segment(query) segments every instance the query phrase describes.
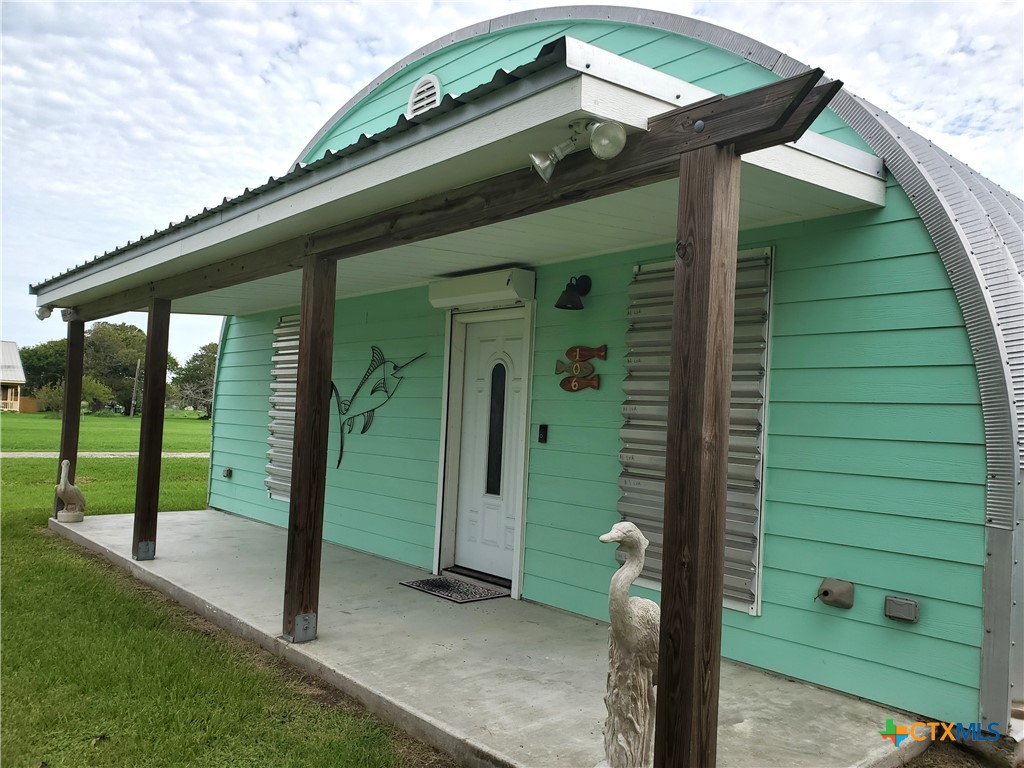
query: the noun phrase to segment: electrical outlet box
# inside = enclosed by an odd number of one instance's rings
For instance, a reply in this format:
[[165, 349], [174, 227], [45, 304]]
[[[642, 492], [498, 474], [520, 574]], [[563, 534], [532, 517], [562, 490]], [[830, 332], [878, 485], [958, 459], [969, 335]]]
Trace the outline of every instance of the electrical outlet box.
[[919, 615], [919, 607], [917, 602], [911, 599], [887, 595], [885, 599], [884, 610], [884, 615], [890, 619], [907, 623], [917, 623]]

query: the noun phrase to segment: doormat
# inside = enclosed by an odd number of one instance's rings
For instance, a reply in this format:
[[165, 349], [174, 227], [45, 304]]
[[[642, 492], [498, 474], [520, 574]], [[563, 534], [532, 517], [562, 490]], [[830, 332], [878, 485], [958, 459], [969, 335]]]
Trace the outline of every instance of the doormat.
[[502, 589], [478, 585], [447, 576], [438, 576], [420, 580], [401, 582], [401, 584], [458, 603], [465, 603], [509, 596], [509, 592]]

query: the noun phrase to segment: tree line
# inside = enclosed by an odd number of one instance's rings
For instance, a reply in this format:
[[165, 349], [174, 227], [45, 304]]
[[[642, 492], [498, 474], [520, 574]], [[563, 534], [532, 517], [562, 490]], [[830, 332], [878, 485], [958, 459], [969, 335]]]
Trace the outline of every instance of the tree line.
[[[134, 394], [137, 413], [142, 401], [146, 339], [146, 333], [134, 325], [123, 323], [96, 322], [86, 330], [84, 354], [83, 401], [91, 411], [107, 410], [130, 413]], [[218, 348], [215, 342], [203, 346], [182, 365], [172, 356], [168, 354], [168, 373], [167, 404], [172, 407], [191, 407], [209, 417], [212, 411], [214, 377]], [[42, 408], [57, 411], [62, 407], [67, 339], [58, 339], [23, 348], [19, 351], [26, 378], [23, 392], [38, 399]]]

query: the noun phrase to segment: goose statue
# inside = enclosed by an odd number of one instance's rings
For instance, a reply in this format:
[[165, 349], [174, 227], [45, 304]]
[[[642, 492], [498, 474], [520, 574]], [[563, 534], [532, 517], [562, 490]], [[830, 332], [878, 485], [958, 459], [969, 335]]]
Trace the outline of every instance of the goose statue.
[[611, 768], [645, 768], [652, 765], [655, 715], [655, 698], [654, 687], [657, 683], [660, 633], [660, 607], [653, 601], [629, 595], [630, 586], [641, 573], [649, 541], [633, 523], [621, 521], [599, 539], [606, 543], [616, 543], [625, 556], [623, 564], [612, 577], [609, 590], [609, 667], [605, 700], [607, 715], [604, 731], [605, 765]]
[[84, 512], [86, 504], [84, 496], [79, 488], [69, 482], [70, 461], [65, 459], [61, 463], [60, 481], [55, 487], [56, 496], [63, 502], [64, 507], [56, 513], [58, 522], [81, 522], [84, 518]]

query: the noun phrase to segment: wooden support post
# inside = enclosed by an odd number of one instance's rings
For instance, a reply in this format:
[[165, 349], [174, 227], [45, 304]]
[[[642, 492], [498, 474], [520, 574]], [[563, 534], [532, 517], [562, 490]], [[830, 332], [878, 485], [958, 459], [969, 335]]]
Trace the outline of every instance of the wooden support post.
[[171, 301], [164, 299], [154, 299], [150, 301], [147, 334], [143, 397], [137, 479], [132, 555], [135, 560], [152, 560], [155, 556], [165, 400], [170, 314]]
[[303, 265], [295, 420], [289, 512], [283, 619], [283, 634], [291, 642], [306, 642], [316, 638], [329, 424], [337, 262], [330, 258], [307, 256]]
[[[57, 480], [59, 484], [61, 471], [61, 461], [69, 460], [69, 483], [74, 484], [76, 473], [81, 415], [81, 405], [84, 363], [84, 321], [74, 319], [67, 322], [67, 339], [61, 435], [57, 472]], [[64, 505], [55, 495], [53, 514], [55, 518]]]
[[739, 208], [740, 159], [732, 146], [708, 146], [681, 156], [667, 439], [660, 654], [655, 741], [655, 766], [714, 766], [716, 757], [721, 639], [727, 461]]

